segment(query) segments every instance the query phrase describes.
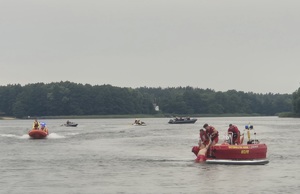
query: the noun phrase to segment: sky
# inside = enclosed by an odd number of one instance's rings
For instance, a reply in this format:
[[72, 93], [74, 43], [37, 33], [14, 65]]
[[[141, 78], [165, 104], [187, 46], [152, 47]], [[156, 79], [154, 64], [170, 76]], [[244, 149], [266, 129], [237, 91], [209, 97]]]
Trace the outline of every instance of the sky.
[[0, 86], [11, 84], [19, 84], [23, 85], [41, 82], [46, 83], [65, 81], [77, 83], [96, 85], [108, 84], [119, 87], [184, 87], [188, 86], [219, 91], [237, 90], [246, 92], [291, 94], [300, 87], [300, 1], [296, 0], [185, 0], [0, 0]]

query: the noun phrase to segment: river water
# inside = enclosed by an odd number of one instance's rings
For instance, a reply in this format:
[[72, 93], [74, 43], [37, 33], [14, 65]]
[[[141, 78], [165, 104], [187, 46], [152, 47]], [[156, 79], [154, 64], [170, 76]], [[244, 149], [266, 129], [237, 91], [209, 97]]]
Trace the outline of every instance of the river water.
[[[224, 118], [199, 118], [195, 124], [172, 125], [167, 123], [169, 118], [152, 118], [142, 119], [148, 126], [132, 126], [133, 119], [83, 119], [71, 120], [78, 123], [78, 127], [67, 127], [61, 126], [66, 120], [55, 119], [39, 120], [47, 123], [50, 133], [47, 139], [37, 140], [30, 139], [27, 134], [32, 125], [33, 120], [0, 120], [0, 193], [7, 194], [33, 194], [37, 193], [50, 194], [68, 194], [125, 193], [230, 193], [298, 193], [300, 189], [300, 141], [300, 119], [271, 117], [228, 117]], [[242, 132], [246, 124], [252, 124], [257, 134], [256, 138], [268, 146], [268, 158], [270, 162], [265, 165], [219, 165], [194, 163], [195, 156], [191, 151], [192, 146], [196, 145], [199, 137], [199, 130], [206, 123], [215, 126], [219, 132], [221, 141], [230, 123], [237, 125]]]

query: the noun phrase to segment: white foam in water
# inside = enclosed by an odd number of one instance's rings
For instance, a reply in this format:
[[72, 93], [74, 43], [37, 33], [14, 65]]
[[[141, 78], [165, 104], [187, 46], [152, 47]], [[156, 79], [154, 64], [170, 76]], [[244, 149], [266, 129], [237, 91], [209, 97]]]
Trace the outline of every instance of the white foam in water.
[[20, 138], [23, 139], [29, 139], [31, 137], [27, 134], [22, 135]]
[[16, 135], [12, 134], [0, 134], [0, 136], [5, 137], [18, 137]]
[[12, 134], [0, 134], [1, 137], [8, 137], [15, 138], [26, 139], [30, 138], [28, 134], [25, 134], [21, 136], [16, 135]]
[[49, 139], [58, 139], [65, 138], [65, 136], [59, 135], [56, 133], [51, 133], [46, 137]]
[[[21, 136], [16, 135], [12, 134], [0, 134], [0, 137], [4, 137], [17, 138], [24, 139], [28, 139], [31, 137], [27, 134], [25, 134]], [[47, 137], [47, 138], [52, 139], [57, 139], [66, 138], [65, 136], [57, 134], [58, 133], [50, 133]], [[70, 135], [76, 135], [80, 133], [78, 133], [73, 133]]]
[[74, 136], [79, 134], [81, 133], [69, 133], [66, 135], [74, 135]]

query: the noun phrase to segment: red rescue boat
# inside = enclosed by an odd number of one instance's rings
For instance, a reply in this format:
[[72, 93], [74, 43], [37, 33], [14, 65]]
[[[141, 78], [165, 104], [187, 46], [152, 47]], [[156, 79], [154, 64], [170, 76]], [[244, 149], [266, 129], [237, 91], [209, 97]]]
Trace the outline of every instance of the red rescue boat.
[[[249, 165], [260, 165], [269, 163], [269, 160], [267, 158], [267, 145], [259, 142], [256, 138], [256, 131], [253, 132], [255, 139], [251, 139], [250, 136], [251, 130], [254, 130], [252, 125], [246, 125], [245, 128], [248, 138], [247, 144], [233, 145], [232, 140], [232, 134], [229, 134], [223, 144], [217, 144], [210, 147], [208, 152], [212, 155], [205, 158], [207, 158], [205, 162], [209, 164], [236, 164], [240, 165], [244, 164]], [[243, 143], [244, 137], [244, 132], [241, 136], [241, 143]]]
[[267, 148], [266, 144], [258, 144], [236, 145], [230, 145], [223, 144], [219, 145], [215, 145], [211, 147], [212, 151], [212, 156], [207, 157], [206, 163], [213, 164], [266, 164], [269, 162], [267, 158]]
[[33, 130], [30, 130], [28, 134], [31, 138], [36, 139], [42, 139], [47, 137], [48, 135], [48, 130], [35, 129], [31, 129]]

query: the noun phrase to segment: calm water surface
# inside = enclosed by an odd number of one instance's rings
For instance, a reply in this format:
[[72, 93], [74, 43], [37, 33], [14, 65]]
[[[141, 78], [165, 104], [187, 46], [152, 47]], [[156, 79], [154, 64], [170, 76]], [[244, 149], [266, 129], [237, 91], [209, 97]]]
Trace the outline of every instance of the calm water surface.
[[[300, 189], [300, 119], [269, 117], [233, 117], [229, 118], [199, 118], [195, 124], [173, 125], [168, 124], [168, 118], [153, 118], [143, 119], [148, 126], [132, 126], [133, 119], [82, 119], [71, 120], [80, 124], [75, 128], [60, 126], [67, 120], [39, 120], [47, 123], [50, 134], [47, 139], [39, 140], [30, 139], [27, 134], [32, 124], [32, 120], [0, 120], [0, 193], [10, 194], [61, 193], [65, 194], [82, 193], [86, 194], [107, 193], [256, 193], [298, 193]], [[221, 165], [197, 164], [192, 161], [196, 158], [191, 151], [192, 146], [197, 145], [199, 129], [206, 123], [214, 126], [219, 130], [221, 139], [225, 133], [229, 123], [236, 124], [242, 132], [245, 125], [249, 123], [253, 125], [260, 141], [267, 144], [269, 164], [256, 166], [246, 165]]]

